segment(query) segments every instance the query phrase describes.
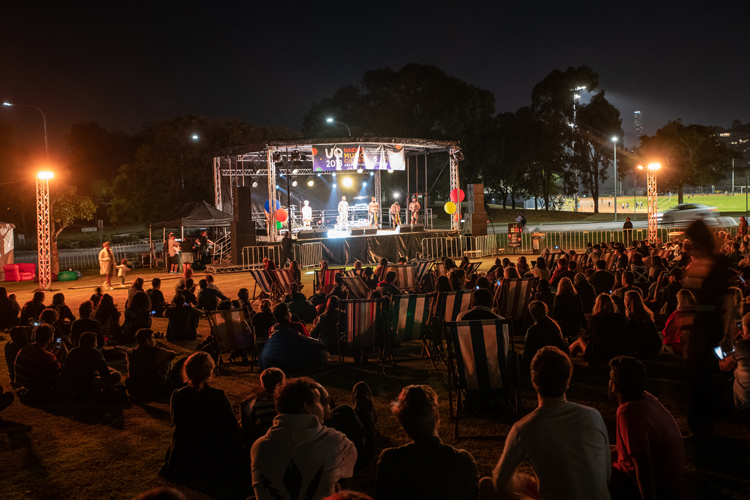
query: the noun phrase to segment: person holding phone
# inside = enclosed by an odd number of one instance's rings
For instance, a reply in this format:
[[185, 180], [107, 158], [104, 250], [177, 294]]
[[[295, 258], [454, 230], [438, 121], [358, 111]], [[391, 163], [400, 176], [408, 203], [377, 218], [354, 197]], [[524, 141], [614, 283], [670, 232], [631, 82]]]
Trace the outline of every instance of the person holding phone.
[[54, 326], [47, 324], [41, 324], [35, 328], [33, 334], [34, 342], [23, 346], [17, 355], [14, 365], [16, 388], [23, 387], [32, 393], [49, 396], [53, 393], [61, 368], [61, 362], [67, 353], [64, 343], [55, 345], [54, 338]]
[[715, 351], [719, 359], [719, 366], [721, 370], [727, 372], [734, 371], [733, 396], [733, 403], [736, 408], [746, 413], [750, 412], [750, 360], [749, 356], [750, 348], [750, 314], [746, 314], [742, 319], [741, 324], [742, 332], [733, 340], [733, 351], [725, 353], [722, 347], [717, 347]]

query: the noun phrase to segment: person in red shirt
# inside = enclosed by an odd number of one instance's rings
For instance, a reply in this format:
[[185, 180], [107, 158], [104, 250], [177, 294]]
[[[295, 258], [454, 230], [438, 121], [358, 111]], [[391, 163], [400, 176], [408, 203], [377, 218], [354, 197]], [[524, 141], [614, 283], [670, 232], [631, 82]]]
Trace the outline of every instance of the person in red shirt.
[[609, 396], [618, 405], [616, 425], [616, 459], [613, 464], [610, 492], [613, 498], [654, 499], [675, 499], [682, 498], [685, 453], [682, 435], [677, 423], [669, 411], [652, 395], [645, 390], [646, 371], [644, 365], [634, 357], [619, 356], [610, 360]]

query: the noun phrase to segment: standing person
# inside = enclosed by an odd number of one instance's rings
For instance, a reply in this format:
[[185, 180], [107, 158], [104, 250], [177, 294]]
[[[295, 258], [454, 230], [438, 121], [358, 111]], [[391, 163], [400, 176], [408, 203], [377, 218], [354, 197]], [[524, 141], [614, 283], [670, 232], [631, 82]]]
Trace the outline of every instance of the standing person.
[[368, 210], [369, 224], [372, 225], [377, 226], [378, 224], [380, 208], [380, 204], [377, 202], [375, 197], [373, 196], [370, 203], [368, 205]]
[[214, 244], [207, 236], [207, 231], [203, 229], [200, 233], [198, 240], [199, 244], [200, 261], [203, 266], [207, 265], [210, 261], [209, 256], [209, 248]]
[[395, 228], [401, 225], [400, 214], [400, 205], [398, 201], [394, 201], [390, 208], [389, 212], [390, 216], [391, 227]]
[[110, 242], [108, 241], [103, 243], [103, 247], [99, 254], [100, 273], [106, 277], [103, 286], [108, 289], [112, 289], [111, 280], [115, 272], [115, 257], [110, 247]]
[[313, 216], [312, 209], [309, 205], [309, 201], [305, 199], [304, 204], [301, 210], [303, 223], [303, 228], [310, 229], [311, 227]]
[[748, 222], [744, 216], [739, 218], [740, 219], [738, 231], [738, 235], [739, 237], [743, 237], [748, 234]]
[[118, 276], [121, 280], [121, 285], [125, 286], [125, 280], [127, 273], [133, 269], [128, 266], [127, 259], [123, 258], [120, 263], [116, 267], [118, 271]]
[[180, 249], [181, 263], [183, 267], [183, 274], [187, 275], [189, 270], [189, 272], [192, 277], [192, 267], [194, 260], [193, 248], [193, 244], [190, 238], [184, 238], [180, 243]]
[[168, 250], [170, 266], [170, 274], [177, 274], [180, 262], [179, 248], [179, 243], [176, 241], [174, 233], [170, 233], [168, 241]]
[[720, 341], [724, 344], [731, 341], [733, 334], [733, 297], [729, 289], [729, 270], [726, 258], [717, 251], [712, 233], [703, 221], [698, 220], [692, 223], [685, 232], [692, 245], [693, 264], [688, 268], [684, 285], [692, 292], [696, 300], [696, 305], [694, 321], [685, 350], [686, 368], [691, 397], [688, 422], [694, 433], [700, 436], [706, 436], [712, 434], [716, 411], [719, 406], [716, 396], [721, 393], [712, 376], [715, 371], [716, 363], [713, 349]]
[[342, 198], [338, 205], [338, 209], [337, 210], [339, 214], [338, 219], [338, 225], [348, 225], [348, 217], [349, 205], [347, 201], [346, 196], [342, 196]]
[[633, 225], [631, 221], [630, 217], [626, 217], [626, 220], [623, 226], [625, 245], [629, 247], [631, 243], [633, 236]]
[[530, 477], [518, 482], [517, 466], [524, 460], [530, 463], [538, 479], [538, 495], [543, 499], [609, 499], [608, 486], [611, 470], [610, 448], [607, 429], [601, 416], [596, 409], [566, 401], [566, 395], [573, 369], [570, 358], [558, 348], [547, 345], [537, 352], [531, 363], [531, 380], [538, 397], [538, 408], [514, 424], [506, 439], [503, 453], [490, 478], [486, 477], [480, 480], [480, 498], [485, 500], [509, 497], [522, 481], [526, 485], [534, 481]]
[[417, 197], [413, 195], [412, 201], [409, 205], [409, 210], [411, 214], [410, 221], [411, 225], [417, 224], [419, 219], [419, 212], [421, 209], [421, 204], [417, 201]]
[[280, 261], [279, 266], [283, 269], [286, 265], [287, 261], [293, 261], [293, 241], [291, 237], [291, 231], [287, 231], [282, 238], [281, 243]]

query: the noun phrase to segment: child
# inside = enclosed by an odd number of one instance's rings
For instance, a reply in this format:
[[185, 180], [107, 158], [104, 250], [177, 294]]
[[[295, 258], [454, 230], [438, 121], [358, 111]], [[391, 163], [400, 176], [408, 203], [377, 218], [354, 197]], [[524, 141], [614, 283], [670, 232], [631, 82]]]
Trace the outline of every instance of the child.
[[127, 259], [123, 258], [120, 265], [115, 266], [118, 270], [118, 276], [120, 277], [122, 286], [123, 285], [125, 285], [125, 279], [127, 272], [133, 270], [127, 266]]
[[13, 310], [15, 311], [16, 315], [17, 318], [21, 311], [21, 307], [17, 301], [16, 296], [15, 294], [11, 294], [7, 297], [12, 303]]

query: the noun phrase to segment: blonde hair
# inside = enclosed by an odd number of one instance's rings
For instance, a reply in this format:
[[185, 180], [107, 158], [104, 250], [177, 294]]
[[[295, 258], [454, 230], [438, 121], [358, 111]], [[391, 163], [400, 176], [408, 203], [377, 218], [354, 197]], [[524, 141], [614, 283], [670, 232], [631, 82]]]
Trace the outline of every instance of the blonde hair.
[[639, 323], [644, 323], [650, 320], [652, 322], [654, 321], [654, 317], [652, 311], [645, 307], [641, 296], [636, 290], [631, 290], [625, 294], [624, 302], [626, 318], [634, 320]]
[[612, 313], [616, 312], [615, 306], [610, 296], [605, 293], [601, 293], [596, 299], [592, 315], [604, 314], [608, 313]]
[[682, 289], [677, 292], [676, 296], [677, 300], [677, 310], [680, 310], [694, 308], [696, 305], [696, 301], [694, 296], [691, 291], [686, 289]]
[[557, 296], [564, 296], [562, 295], [569, 296], [576, 295], [577, 292], [570, 278], [566, 277], [560, 280], [557, 291]]

